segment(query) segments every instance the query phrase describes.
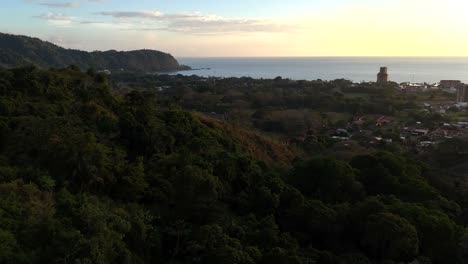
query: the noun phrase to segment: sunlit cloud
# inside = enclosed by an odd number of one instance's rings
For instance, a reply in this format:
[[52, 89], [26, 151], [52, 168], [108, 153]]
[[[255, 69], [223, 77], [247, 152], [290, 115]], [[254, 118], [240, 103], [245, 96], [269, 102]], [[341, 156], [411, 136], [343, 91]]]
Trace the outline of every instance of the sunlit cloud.
[[65, 26], [69, 25], [75, 20], [74, 17], [69, 16], [59, 13], [46, 13], [34, 17], [45, 20], [52, 24], [61, 26]]
[[104, 3], [108, 1], [106, 0], [84, 0], [78, 1], [80, 0], [74, 1], [58, 1], [52, 0], [48, 1], [40, 0], [23, 0], [23, 2], [31, 4], [35, 4], [48, 7], [51, 8], [75, 8], [83, 6], [81, 5], [87, 2], [92, 3]]
[[79, 23], [84, 25], [93, 24], [105, 24], [105, 22], [95, 21], [88, 21], [84, 20], [86, 21], [80, 21]]
[[96, 13], [99, 15], [112, 17], [121, 21], [127, 22], [139, 19], [145, 19], [154, 22], [153, 27], [149, 26], [137, 28], [136, 26], [135, 30], [152, 31], [164, 31], [185, 33], [192, 34], [226, 34], [247, 33], [266, 32], [270, 33], [289, 32], [294, 30], [297, 26], [293, 25], [280, 24], [270, 20], [260, 19], [228, 18], [216, 15], [206, 15], [199, 13], [180, 13], [168, 14], [157, 11], [145, 11], [143, 12], [104, 12]]
[[42, 2], [38, 5], [46, 6], [50, 8], [73, 8], [80, 7], [80, 2]]

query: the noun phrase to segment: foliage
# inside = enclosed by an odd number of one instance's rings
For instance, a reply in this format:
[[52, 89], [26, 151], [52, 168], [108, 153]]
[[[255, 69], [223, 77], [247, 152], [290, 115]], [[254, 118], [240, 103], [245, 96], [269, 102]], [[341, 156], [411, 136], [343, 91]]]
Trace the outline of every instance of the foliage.
[[97, 51], [88, 53], [84, 51], [65, 49], [48, 42], [45, 42], [35, 38], [0, 33], [0, 66], [5, 66], [9, 67], [16, 66], [22, 66], [32, 64], [47, 68], [50, 67], [66, 67], [69, 65], [76, 65], [80, 68], [85, 69], [92, 68], [100, 70], [143, 72], [175, 71], [181, 69], [187, 69], [187, 66], [179, 65], [177, 61], [169, 54], [158, 51], [146, 50], [141, 50], [125, 52], [111, 51], [101, 52]]
[[[74, 67], [58, 70], [44, 70], [28, 67], [0, 71], [0, 262], [7, 263], [309, 263], [466, 263], [467, 239], [465, 228], [459, 218], [462, 208], [447, 197], [426, 178], [426, 166], [398, 153], [375, 152], [355, 157], [349, 162], [322, 155], [294, 162], [294, 152], [282, 145], [251, 131], [185, 111], [158, 101], [159, 97], [150, 92], [119, 93], [111, 89], [107, 77], [91, 72], [83, 73]], [[333, 85], [344, 85], [342, 80]]]

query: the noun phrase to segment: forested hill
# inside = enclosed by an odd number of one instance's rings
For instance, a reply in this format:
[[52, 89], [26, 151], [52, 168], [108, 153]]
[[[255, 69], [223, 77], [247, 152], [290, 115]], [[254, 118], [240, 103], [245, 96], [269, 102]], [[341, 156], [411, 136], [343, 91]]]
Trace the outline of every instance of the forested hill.
[[89, 52], [63, 48], [48, 42], [35, 38], [0, 33], [0, 66], [9, 67], [33, 64], [43, 67], [47, 67], [62, 68], [71, 65], [76, 65], [83, 69], [93, 68], [97, 70], [109, 70], [114, 71], [124, 69], [122, 70], [133, 72], [149, 72], [174, 71], [188, 68], [185, 66], [181, 66], [174, 57], [169, 54], [158, 51], [150, 50], [140, 50], [123, 52], [119, 52], [114, 50], [102, 52], [101, 51]]
[[393, 152], [378, 151], [353, 157], [351, 161], [342, 161], [329, 156], [316, 155], [309, 160], [294, 160], [288, 149], [251, 132], [182, 110], [173, 102], [164, 102], [158, 94], [147, 92], [132, 92], [122, 95], [111, 88], [107, 76], [90, 71], [83, 73], [76, 67], [44, 70], [35, 67], [0, 70], [0, 263], [85, 263], [250, 264], [465, 264], [468, 258], [467, 205], [461, 200], [453, 201], [431, 180], [439, 177], [426, 165]]

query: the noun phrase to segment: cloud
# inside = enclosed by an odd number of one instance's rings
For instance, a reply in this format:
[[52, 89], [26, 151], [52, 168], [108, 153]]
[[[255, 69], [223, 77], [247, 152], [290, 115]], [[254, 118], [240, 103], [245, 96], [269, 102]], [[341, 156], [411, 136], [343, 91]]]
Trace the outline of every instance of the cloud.
[[77, 0], [73, 2], [70, 1], [66, 2], [62, 1], [52, 0], [46, 2], [38, 0], [23, 0], [23, 2], [31, 4], [35, 4], [45, 6], [51, 8], [76, 8], [81, 6], [84, 2], [97, 3], [103, 3], [107, 1], [108, 0], [80, 0], [82, 1]]
[[81, 21], [78, 23], [82, 24], [86, 24], [84, 25], [89, 24], [105, 24], [105, 22], [95, 21], [90, 21], [84, 20], [86, 21]]
[[72, 21], [73, 19], [72, 17], [68, 16], [58, 13], [48, 13], [40, 15], [34, 17], [47, 20], [66, 21]]
[[137, 30], [153, 31], [165, 31], [194, 34], [227, 34], [250, 33], [256, 33], [260, 32], [275, 33], [284, 32], [293, 30], [297, 26], [280, 24], [273, 21], [262, 19], [228, 18], [215, 15], [206, 15], [199, 13], [181, 13], [167, 14], [157, 11], [145, 11], [143, 12], [101, 12], [96, 14], [104, 16], [108, 16], [126, 22], [137, 19], [145, 19], [154, 22], [154, 27], [137, 28]]
[[61, 3], [53, 2], [41, 2], [43, 3], [39, 3], [39, 5], [46, 6], [50, 8], [75, 8], [80, 6], [80, 3], [78, 2], [59, 2]]
[[46, 13], [34, 17], [36, 18], [46, 20], [50, 23], [55, 25], [59, 25], [63, 26], [71, 24], [75, 19], [73, 17], [69, 16], [59, 13]]
[[136, 12], [127, 12], [121, 11], [123, 12], [100, 12], [95, 14], [106, 16], [111, 16], [117, 18], [155, 18], [162, 17], [163, 15], [164, 14], [158, 11], [154, 11]]

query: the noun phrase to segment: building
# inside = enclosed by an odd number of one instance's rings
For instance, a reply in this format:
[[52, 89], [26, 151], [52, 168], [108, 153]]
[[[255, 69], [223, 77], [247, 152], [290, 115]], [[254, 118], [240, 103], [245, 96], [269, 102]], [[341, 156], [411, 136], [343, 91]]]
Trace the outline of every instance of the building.
[[376, 121], [376, 126], [383, 126], [391, 123], [393, 121], [389, 118], [384, 116], [379, 117]]
[[440, 83], [439, 87], [444, 88], [455, 88], [461, 85], [463, 83], [459, 80], [441, 80]]
[[107, 75], [111, 75], [111, 71], [109, 70], [103, 70], [96, 72], [98, 73], [102, 73]]
[[416, 136], [423, 136], [428, 134], [429, 132], [429, 130], [427, 129], [415, 129], [411, 131], [411, 135]]
[[381, 66], [380, 71], [377, 75], [377, 83], [383, 84], [388, 82], [388, 76], [389, 78], [388, 72], [388, 68], [386, 67], [382, 67]]
[[406, 82], [400, 84], [400, 89], [405, 92], [418, 92], [427, 91], [427, 85], [424, 83], [412, 83]]
[[465, 85], [457, 88], [457, 103], [459, 103], [468, 102], [468, 86], [466, 85]]

